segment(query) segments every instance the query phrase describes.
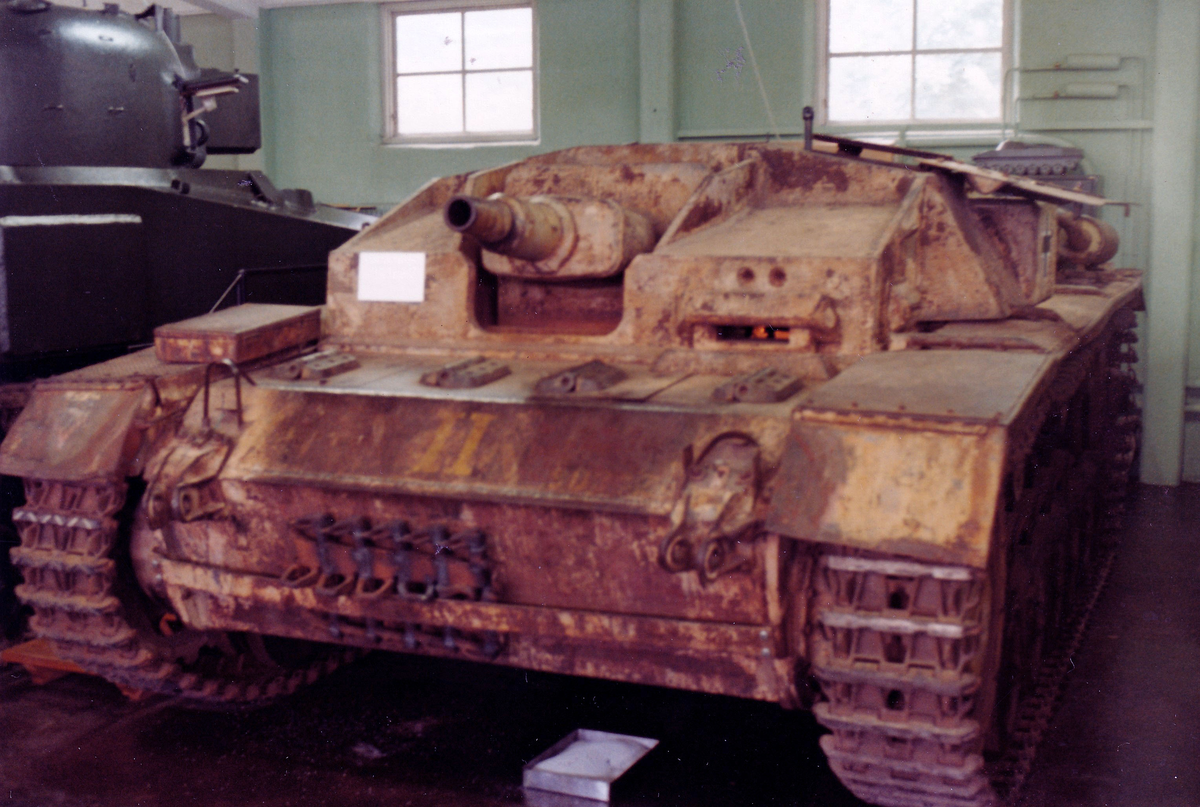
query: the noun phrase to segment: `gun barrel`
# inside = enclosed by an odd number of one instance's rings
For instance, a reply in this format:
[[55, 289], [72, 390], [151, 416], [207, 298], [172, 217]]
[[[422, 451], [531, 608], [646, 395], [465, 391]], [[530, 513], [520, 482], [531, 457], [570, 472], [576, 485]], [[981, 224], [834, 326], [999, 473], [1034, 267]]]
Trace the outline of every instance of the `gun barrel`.
[[444, 209], [445, 223], [453, 230], [475, 238], [488, 250], [527, 261], [537, 261], [548, 257], [555, 252], [563, 238], [564, 226], [561, 215], [549, 204], [496, 194], [486, 199], [464, 195], [452, 197]]
[[453, 230], [472, 236], [484, 244], [501, 243], [510, 233], [515, 223], [511, 208], [500, 200], [490, 200], [467, 196], [456, 196], [449, 201], [444, 212], [446, 224]]

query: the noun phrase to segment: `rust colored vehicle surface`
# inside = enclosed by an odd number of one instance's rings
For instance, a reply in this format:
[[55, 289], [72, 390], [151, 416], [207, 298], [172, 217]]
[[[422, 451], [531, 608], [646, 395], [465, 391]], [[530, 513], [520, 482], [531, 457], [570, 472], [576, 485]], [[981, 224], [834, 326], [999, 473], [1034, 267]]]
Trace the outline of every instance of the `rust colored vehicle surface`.
[[39, 383], [0, 450], [0, 471], [26, 480], [16, 560], [36, 632], [72, 661], [128, 687], [175, 693], [201, 701], [255, 701], [281, 696], [339, 661], [328, 646], [456, 656], [525, 668], [718, 693], [815, 709], [831, 767], [860, 798], [885, 805], [990, 805], [1013, 791], [1011, 758], [1029, 755], [1047, 661], [1070, 636], [1106, 548], [1103, 530], [1127, 481], [1140, 424], [1130, 401], [1134, 311], [1140, 304], [1140, 274], [1107, 266], [1116, 242], [1105, 227], [1056, 212], [1063, 192], [924, 155], [903, 164], [780, 144], [680, 144], [578, 148], [433, 182], [332, 255], [325, 308], [246, 306], [159, 329], [155, 348]]

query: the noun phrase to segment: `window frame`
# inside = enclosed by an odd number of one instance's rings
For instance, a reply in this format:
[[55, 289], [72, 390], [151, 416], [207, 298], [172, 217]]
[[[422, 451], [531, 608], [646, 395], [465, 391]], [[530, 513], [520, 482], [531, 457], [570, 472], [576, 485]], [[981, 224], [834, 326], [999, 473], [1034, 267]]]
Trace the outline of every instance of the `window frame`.
[[[831, 56], [829, 46], [830, 6], [831, 0], [821, 0], [817, 4], [817, 123], [824, 126], [859, 130], [870, 129], [919, 129], [923, 127], [934, 129], [950, 126], [960, 129], [973, 127], [994, 128], [1008, 120], [1012, 93], [1012, 78], [1015, 62], [1014, 34], [1015, 24], [1015, 0], [1002, 0], [1002, 34], [1000, 48], [1001, 63], [1000, 106], [999, 116], [992, 118], [906, 118], [853, 121], [841, 120], [831, 121], [829, 117], [829, 66]], [[915, 89], [915, 55], [925, 53], [965, 53], [991, 51], [991, 48], [937, 49], [918, 50], [914, 40], [912, 50], [890, 52], [886, 55], [913, 54], [912, 81]], [[914, 0], [914, 29], [915, 25], [916, 4], [921, 0]], [[877, 52], [861, 52], [872, 56]], [[858, 55], [854, 52], [839, 55]]]
[[[383, 40], [382, 52], [383, 140], [384, 145], [403, 146], [445, 147], [483, 145], [527, 145], [540, 143], [540, 105], [538, 13], [536, 0], [399, 0], [380, 5]], [[506, 8], [529, 8], [531, 12], [531, 27], [532, 131], [436, 133], [416, 135], [402, 135], [398, 130], [396, 87], [397, 76], [395, 22], [398, 17], [407, 15], [501, 9]], [[464, 94], [463, 105], [465, 127], [466, 98]], [[463, 74], [489, 71], [468, 71], [464, 69]]]

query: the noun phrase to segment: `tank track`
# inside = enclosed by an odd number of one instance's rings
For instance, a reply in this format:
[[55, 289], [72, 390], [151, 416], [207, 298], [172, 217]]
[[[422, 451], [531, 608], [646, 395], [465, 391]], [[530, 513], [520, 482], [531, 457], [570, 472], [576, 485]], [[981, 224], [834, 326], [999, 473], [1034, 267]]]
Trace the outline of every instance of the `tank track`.
[[1100, 537], [1100, 557], [1066, 633], [1053, 653], [1047, 656], [1038, 670], [1035, 691], [1021, 701], [1016, 717], [1016, 731], [1011, 735], [1002, 755], [993, 766], [992, 779], [1011, 805], [1021, 804], [1022, 789], [1029, 774], [1041, 740], [1060, 701], [1068, 674], [1074, 666], [1072, 658], [1080, 649], [1091, 615], [1109, 578], [1117, 554], [1119, 530], [1123, 524], [1140, 443], [1142, 416], [1134, 395], [1137, 383], [1133, 367], [1138, 357], [1133, 345], [1139, 340], [1135, 332], [1136, 318], [1131, 310], [1125, 309], [1117, 313], [1114, 323], [1117, 330], [1108, 355], [1108, 379], [1114, 391], [1112, 405], [1112, 428], [1109, 434], [1105, 462], [1100, 470], [1101, 510], [1096, 526]]
[[818, 720], [833, 732], [820, 740], [833, 771], [856, 796], [871, 803], [899, 807], [985, 806], [997, 804], [979, 750], [983, 729], [972, 715], [981, 684], [978, 673], [983, 647], [984, 579], [974, 570], [878, 557], [826, 554], [820, 559], [815, 580], [816, 587], [813, 669], [827, 700], [813, 707]]
[[[1091, 614], [1107, 579], [1117, 550], [1111, 536], [1120, 525], [1137, 451], [1141, 420], [1132, 393], [1135, 381], [1129, 366], [1136, 361], [1133, 312], [1118, 311], [1106, 367], [1113, 392], [1107, 441], [1092, 490], [1101, 492], [1098, 511], [1083, 530], [1099, 532], [1095, 553], [1076, 546], [1077, 555], [1059, 560], [1085, 562], [1088, 568], [1074, 580], [1075, 592], [1060, 593], [1056, 605], [1062, 612], [1055, 642], [1042, 650], [1029, 687], [1020, 693], [1001, 755], [986, 762], [982, 750], [986, 727], [975, 718], [975, 701], [981, 689], [986, 573], [962, 567], [942, 566], [865, 553], [823, 554], [817, 563], [812, 608], [812, 670], [826, 699], [813, 708], [818, 720], [832, 732], [819, 741], [836, 776], [860, 800], [890, 807], [990, 807], [1017, 803], [1041, 738], [1050, 722]], [[1069, 472], [1046, 470], [1033, 511], [1049, 510], [1053, 519], [1063, 505], [1052, 504]], [[1011, 530], [1024, 525], [1015, 518]]]
[[[935, 677], [914, 672], [848, 673], [847, 653], [813, 668], [829, 701], [815, 705], [817, 718], [834, 732], [820, 740], [834, 772], [857, 797], [874, 804], [908, 807], [1017, 804], [1043, 734], [1049, 725], [1093, 610], [1110, 573], [1116, 549], [1107, 550], [1090, 584], [1083, 602], [1071, 621], [1063, 642], [1045, 658], [1033, 677], [1037, 687], [1021, 700], [1014, 722], [1017, 728], [1000, 758], [990, 763], [976, 750], [982, 729], [975, 720], [961, 716], [971, 707], [949, 708], [969, 700], [979, 686], [973, 674], [958, 674], [953, 684], [938, 684]], [[860, 585], [869, 591], [885, 579], [899, 588], [938, 589], [937, 595], [954, 598], [975, 588], [971, 581], [938, 579], [954, 567], [898, 568], [897, 562], [828, 555], [821, 574], [842, 592]], [[973, 620], [940, 619], [935, 621], [876, 618], [874, 631], [866, 618], [857, 622], [866, 630], [851, 638], [832, 626], [851, 622], [836, 615], [846, 610], [835, 606], [820, 613], [821, 628], [846, 644], [846, 639], [867, 647], [903, 626], [914, 638], [924, 631], [924, 641], [952, 654], [971, 649], [962, 641], [979, 627]], [[963, 626], [963, 637], [954, 636], [959, 632], [951, 625]]]
[[[15, 485], [10, 488], [11, 480], [0, 480], [0, 647], [19, 639], [25, 628], [25, 615], [14, 591], [20, 577], [9, 558], [9, 550], [18, 543], [18, 536], [11, 523], [11, 508], [19, 499]], [[32, 383], [0, 383], [0, 441], [5, 435], [27, 403], [31, 393]]]
[[1116, 553], [1115, 547], [1106, 551], [1084, 601], [1074, 618], [1065, 639], [1054, 652], [1043, 661], [1036, 674], [1036, 688], [1020, 702], [1015, 721], [1017, 729], [1011, 736], [1002, 756], [990, 768], [990, 777], [996, 790], [1003, 795], [1008, 804], [1019, 805], [1024, 784], [1029, 774], [1040, 743], [1059, 704], [1068, 674], [1075, 665], [1071, 658], [1079, 651], [1092, 612], [1108, 580]]
[[23, 573], [25, 582], [16, 588], [17, 597], [35, 611], [29, 623], [35, 635], [52, 641], [59, 655], [127, 690], [181, 696], [192, 702], [222, 706], [260, 704], [292, 692], [326, 674], [357, 653], [332, 654], [295, 668], [282, 667], [267, 658], [259, 639], [172, 628], [174, 615], [167, 612], [155, 624], [149, 608], [141, 609], [134, 603], [144, 598], [128, 570], [123, 571], [118, 538], [128, 489], [124, 483], [24, 480], [26, 504], [16, 509], [13, 516], [22, 543], [11, 550], [12, 561]]

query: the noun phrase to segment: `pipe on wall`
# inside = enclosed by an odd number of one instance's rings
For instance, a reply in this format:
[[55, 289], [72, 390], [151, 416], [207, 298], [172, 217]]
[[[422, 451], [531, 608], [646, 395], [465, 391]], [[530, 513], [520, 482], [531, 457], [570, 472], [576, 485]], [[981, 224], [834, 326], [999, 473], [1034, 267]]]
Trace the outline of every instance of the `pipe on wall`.
[[1194, 234], [1198, 96], [1197, 88], [1200, 84], [1200, 51], [1194, 45], [1200, 38], [1200, 5], [1193, 0], [1159, 0], [1155, 46], [1154, 87], [1154, 128], [1152, 137], [1150, 257], [1146, 288], [1144, 433], [1140, 480], [1150, 484], [1177, 485], [1181, 480], [1186, 368]]

